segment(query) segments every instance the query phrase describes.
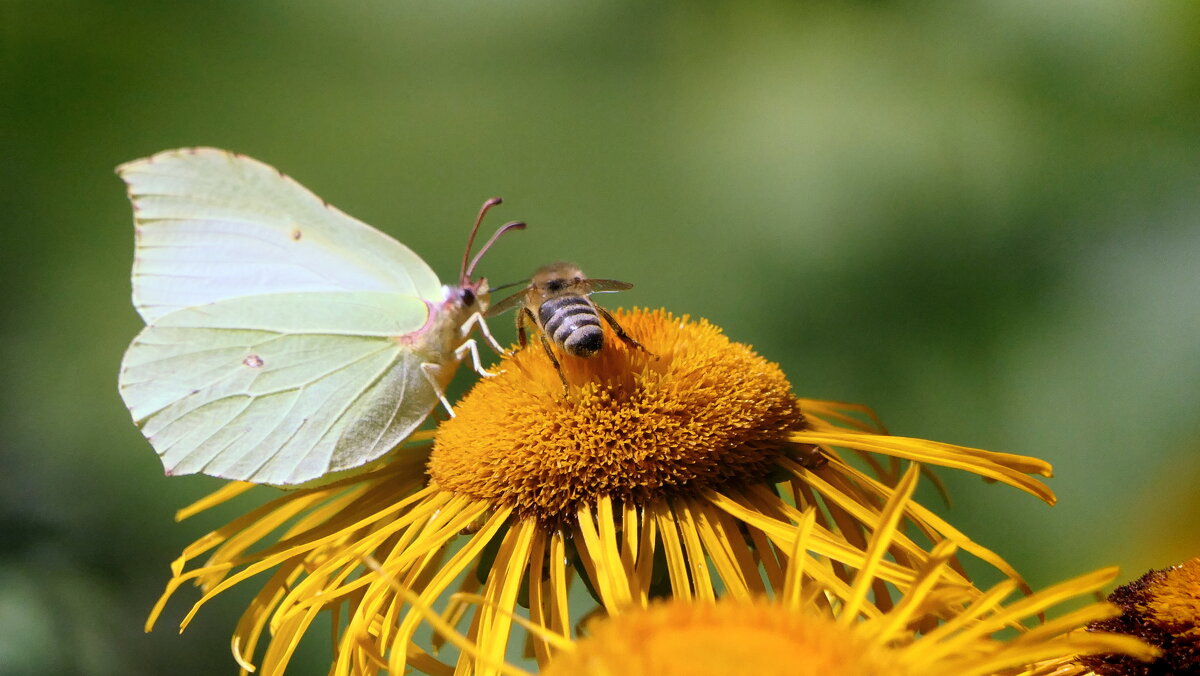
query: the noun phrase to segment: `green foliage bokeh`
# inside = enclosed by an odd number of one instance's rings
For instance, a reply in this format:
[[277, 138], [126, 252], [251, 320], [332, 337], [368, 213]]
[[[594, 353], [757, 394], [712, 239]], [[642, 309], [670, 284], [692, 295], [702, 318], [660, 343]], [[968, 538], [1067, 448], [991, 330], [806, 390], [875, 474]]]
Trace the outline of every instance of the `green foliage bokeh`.
[[[1102, 565], [1121, 564], [1127, 578], [1199, 554], [1200, 420], [1200, 5], [1186, 2], [855, 2], [824, 4], [776, 2], [202, 2], [8, 0], [0, 9], [0, 286], [0, 674], [234, 674], [227, 641], [241, 604], [236, 593], [215, 603], [181, 639], [173, 628], [188, 604], [175, 601], [155, 634], [141, 634], [141, 624], [181, 546], [221, 521], [220, 513], [173, 525], [172, 512], [220, 483], [197, 477], [167, 479], [116, 395], [116, 364], [141, 324], [129, 304], [132, 219], [114, 165], [172, 147], [212, 144], [272, 163], [339, 207], [405, 241], [446, 277], [454, 273], [471, 219], [486, 197], [504, 196], [499, 218], [526, 220], [530, 228], [495, 247], [482, 269], [495, 283], [514, 281], [548, 260], [573, 259], [588, 273], [637, 285], [605, 303], [656, 306], [707, 318], [785, 367], [799, 396], [870, 403], [896, 433], [1042, 457], [1055, 464], [1060, 505], [1050, 508], [1007, 488], [943, 471], [956, 500], [949, 519], [1043, 585]], [[318, 646], [298, 659], [295, 674], [325, 674]]]

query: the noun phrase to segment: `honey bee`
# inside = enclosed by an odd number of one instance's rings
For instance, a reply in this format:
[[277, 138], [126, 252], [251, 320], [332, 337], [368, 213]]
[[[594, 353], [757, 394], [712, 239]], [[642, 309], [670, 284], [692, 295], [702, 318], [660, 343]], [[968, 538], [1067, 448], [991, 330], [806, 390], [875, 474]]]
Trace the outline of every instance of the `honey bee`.
[[648, 352], [641, 344], [627, 334], [609, 312], [595, 304], [588, 296], [593, 293], [622, 291], [632, 288], [632, 284], [614, 280], [586, 278], [575, 264], [564, 262], [557, 262], [541, 267], [535, 272], [526, 288], [501, 301], [488, 311], [489, 318], [520, 305], [516, 319], [519, 345], [523, 348], [527, 346], [526, 326], [531, 323], [538, 330], [540, 342], [557, 370], [564, 387], [564, 393], [568, 391], [568, 385], [560, 363], [550, 345], [551, 341], [565, 352], [573, 356], [586, 358], [596, 354], [603, 348], [604, 340], [600, 318], [607, 322], [618, 338], [631, 347]]

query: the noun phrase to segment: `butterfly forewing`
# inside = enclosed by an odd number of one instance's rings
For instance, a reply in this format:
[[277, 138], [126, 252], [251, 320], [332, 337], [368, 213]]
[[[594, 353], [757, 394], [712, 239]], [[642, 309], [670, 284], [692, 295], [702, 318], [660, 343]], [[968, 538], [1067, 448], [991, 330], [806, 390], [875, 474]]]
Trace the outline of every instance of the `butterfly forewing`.
[[134, 305], [148, 323], [177, 310], [244, 295], [328, 291], [385, 291], [439, 301], [443, 292], [435, 274], [423, 260], [398, 241], [324, 203], [320, 198], [268, 165], [224, 151], [201, 148], [166, 152], [121, 166], [117, 171], [126, 182], [134, 207], [137, 230], [133, 285]]

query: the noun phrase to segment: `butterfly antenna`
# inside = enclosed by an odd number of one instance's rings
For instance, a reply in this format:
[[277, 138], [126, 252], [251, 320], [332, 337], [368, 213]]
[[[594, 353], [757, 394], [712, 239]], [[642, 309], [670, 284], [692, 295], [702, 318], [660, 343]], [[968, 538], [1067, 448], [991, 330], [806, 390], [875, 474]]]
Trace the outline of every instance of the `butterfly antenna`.
[[464, 276], [464, 282], [469, 279], [479, 261], [489, 248], [505, 233], [512, 230], [522, 230], [526, 228], [526, 223], [514, 221], [507, 223], [499, 228], [481, 249], [466, 269]]
[[[460, 281], [463, 285], [467, 283], [469, 274], [468, 261], [475, 237], [478, 231], [486, 213], [491, 208], [502, 203], [500, 196], [486, 200], [483, 204], [480, 210], [471, 233], [468, 240], [460, 270]], [[474, 267], [473, 263], [470, 268]]]

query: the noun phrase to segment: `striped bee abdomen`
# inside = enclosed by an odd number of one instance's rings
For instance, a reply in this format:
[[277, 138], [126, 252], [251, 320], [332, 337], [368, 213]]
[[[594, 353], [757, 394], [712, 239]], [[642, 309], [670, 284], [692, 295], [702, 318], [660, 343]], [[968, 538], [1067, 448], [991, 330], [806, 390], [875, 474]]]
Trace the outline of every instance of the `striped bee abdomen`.
[[546, 300], [538, 309], [539, 318], [544, 331], [567, 352], [577, 357], [588, 357], [600, 350], [603, 345], [603, 334], [599, 318], [585, 297], [574, 295], [568, 295]]

